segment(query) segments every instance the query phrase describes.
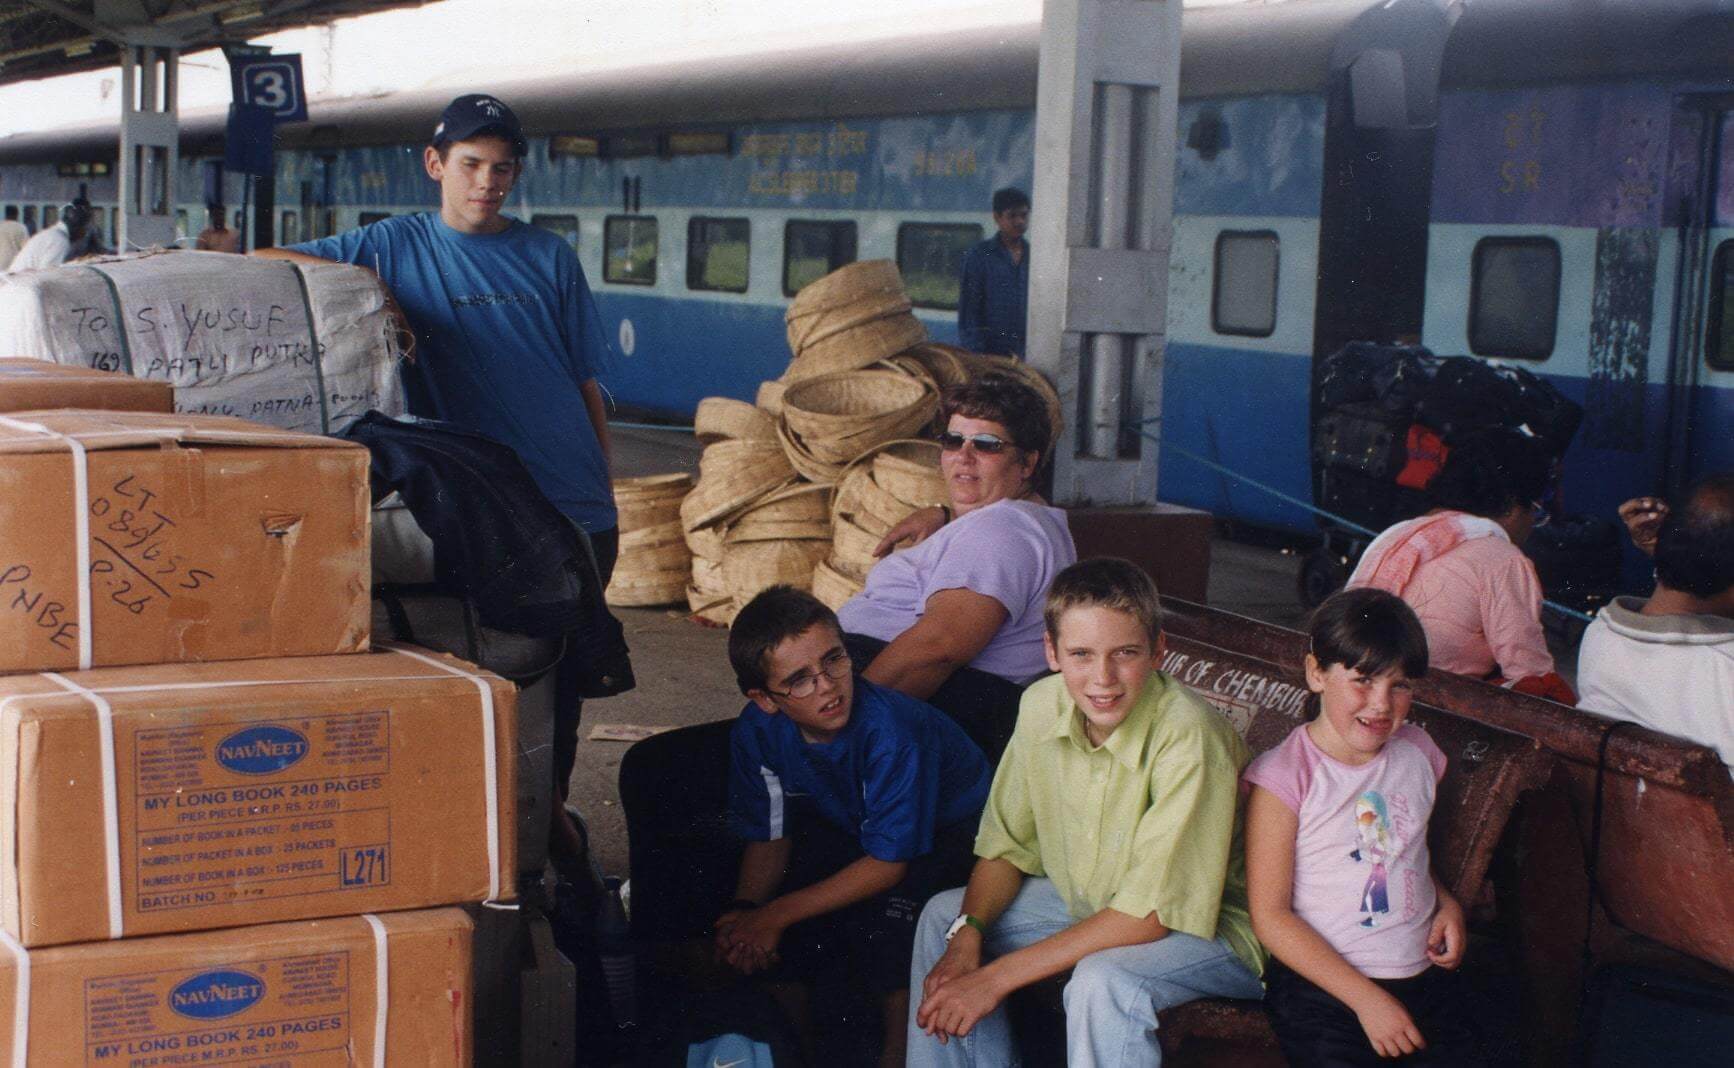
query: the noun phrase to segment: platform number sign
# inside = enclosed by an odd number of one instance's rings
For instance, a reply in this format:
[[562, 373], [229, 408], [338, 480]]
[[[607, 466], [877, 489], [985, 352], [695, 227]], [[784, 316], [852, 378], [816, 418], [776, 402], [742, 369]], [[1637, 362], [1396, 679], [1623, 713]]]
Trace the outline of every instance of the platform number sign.
[[308, 118], [302, 73], [301, 58], [299, 54], [236, 57], [230, 61], [234, 103], [262, 109], [271, 113], [277, 122], [304, 121]]

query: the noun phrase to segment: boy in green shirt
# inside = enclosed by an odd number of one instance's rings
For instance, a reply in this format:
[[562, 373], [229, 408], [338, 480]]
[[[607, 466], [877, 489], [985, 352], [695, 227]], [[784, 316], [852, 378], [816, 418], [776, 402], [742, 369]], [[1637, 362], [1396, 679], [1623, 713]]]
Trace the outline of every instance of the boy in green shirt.
[[1012, 991], [1072, 968], [1064, 993], [1069, 1065], [1158, 1065], [1157, 1012], [1202, 997], [1260, 998], [1263, 952], [1253, 935], [1247, 905], [1237, 779], [1250, 757], [1227, 719], [1158, 669], [1163, 651], [1156, 589], [1146, 573], [1125, 560], [1092, 558], [1057, 575], [1047, 597], [1045, 648], [1052, 675], [1025, 691], [1015, 732], [996, 772], [975, 846], [978, 859], [967, 887], [932, 897], [919, 920], [912, 969], [908, 1066], [1016, 1064], [1019, 1058], [1002, 1003]]

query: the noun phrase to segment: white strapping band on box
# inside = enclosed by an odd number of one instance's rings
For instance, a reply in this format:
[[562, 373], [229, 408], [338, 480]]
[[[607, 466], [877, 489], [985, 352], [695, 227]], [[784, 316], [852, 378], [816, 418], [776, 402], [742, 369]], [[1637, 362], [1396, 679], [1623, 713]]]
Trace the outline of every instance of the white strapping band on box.
[[[45, 671], [42, 677], [89, 702], [98, 715], [104, 814], [107, 903], [110, 939], [125, 937], [118, 818], [118, 774], [116, 766], [112, 707], [102, 694], [219, 689], [250, 686], [327, 685], [330, 679], [245, 680], [151, 684], [105, 687], [98, 690], [85, 687], [59, 674]], [[486, 904], [497, 902], [502, 893], [500, 814], [495, 705], [488, 677], [454, 667], [439, 660], [395, 643], [382, 643], [379, 647], [428, 665], [446, 674], [466, 679], [474, 685], [479, 693], [484, 761], [484, 812], [489, 888]], [[19, 700], [42, 695], [13, 695], [0, 700], [0, 723], [4, 723]], [[440, 677], [433, 675], [382, 676], [364, 682], [421, 681]]]
[[[15, 1001], [12, 1025], [12, 1068], [28, 1068], [31, 980], [29, 952], [19, 941], [0, 928], [0, 946], [13, 958], [15, 971]], [[377, 1068], [386, 1068], [389, 1007], [389, 936], [383, 921], [374, 914], [364, 914], [360, 917], [369, 925], [374, 942], [375, 984], [376, 998], [373, 1043], [373, 1065]]]

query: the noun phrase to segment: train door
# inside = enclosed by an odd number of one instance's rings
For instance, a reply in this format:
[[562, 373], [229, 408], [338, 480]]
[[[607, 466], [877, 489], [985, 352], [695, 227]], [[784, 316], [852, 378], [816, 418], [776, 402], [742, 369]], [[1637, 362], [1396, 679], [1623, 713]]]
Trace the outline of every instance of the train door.
[[1666, 205], [1668, 220], [1678, 243], [1673, 265], [1674, 290], [1665, 402], [1666, 451], [1661, 484], [1671, 494], [1704, 473], [1734, 468], [1734, 234], [1734, 94], [1708, 94], [1681, 97], [1675, 109]]

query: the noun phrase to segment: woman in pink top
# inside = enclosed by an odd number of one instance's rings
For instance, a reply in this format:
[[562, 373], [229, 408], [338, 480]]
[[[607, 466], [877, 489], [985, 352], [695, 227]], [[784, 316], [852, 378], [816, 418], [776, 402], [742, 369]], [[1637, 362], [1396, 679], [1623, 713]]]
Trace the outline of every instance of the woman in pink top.
[[1540, 621], [1543, 593], [1535, 568], [1521, 548], [1547, 514], [1540, 505], [1552, 478], [1553, 460], [1539, 440], [1513, 430], [1489, 429], [1470, 435], [1452, 447], [1444, 466], [1427, 487], [1435, 508], [1420, 517], [1393, 525], [1372, 542], [1348, 581], [1347, 588], [1374, 587], [1399, 595], [1418, 615], [1427, 637], [1432, 667], [1495, 682], [1574, 705], [1576, 696], [1556, 672]]
[[1446, 759], [1422, 729], [1407, 723], [1412, 681], [1426, 674], [1429, 649], [1418, 619], [1402, 600], [1381, 590], [1339, 592], [1315, 612], [1305, 674], [1316, 716], [1250, 765], [1243, 776], [1251, 788], [1245, 827], [1249, 905], [1255, 933], [1274, 957], [1266, 972], [1268, 1007], [1283, 1052], [1292, 1066], [1374, 1065], [1383, 1057], [1411, 1056], [1407, 1064], [1484, 1065], [1485, 1055], [1453, 975], [1462, 958], [1466, 934], [1463, 909], [1432, 874], [1426, 829]]

